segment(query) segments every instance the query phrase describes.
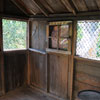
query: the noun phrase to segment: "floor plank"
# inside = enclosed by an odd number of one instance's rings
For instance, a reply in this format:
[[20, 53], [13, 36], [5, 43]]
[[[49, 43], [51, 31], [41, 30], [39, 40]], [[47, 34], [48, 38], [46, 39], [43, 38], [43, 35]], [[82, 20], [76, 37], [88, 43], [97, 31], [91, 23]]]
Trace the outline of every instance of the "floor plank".
[[24, 87], [21, 88], [17, 89], [8, 93], [4, 96], [0, 97], [0, 100], [57, 100], [57, 99], [50, 97], [46, 95], [35, 90], [34, 92], [32, 89]]

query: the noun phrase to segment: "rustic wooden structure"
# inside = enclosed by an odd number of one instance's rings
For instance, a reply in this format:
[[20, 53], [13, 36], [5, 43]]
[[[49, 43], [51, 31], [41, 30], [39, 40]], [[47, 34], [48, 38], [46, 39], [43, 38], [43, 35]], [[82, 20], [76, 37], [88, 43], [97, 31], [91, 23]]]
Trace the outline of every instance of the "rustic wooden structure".
[[[84, 90], [95, 90], [100, 91], [100, 61], [91, 60], [83, 58], [81, 58], [75, 55], [76, 34], [76, 28], [77, 20], [93, 20], [100, 19], [100, 0], [0, 0], [0, 96], [4, 95], [7, 93], [8, 97], [6, 96], [2, 98], [1, 96], [0, 100], [10, 100], [14, 98], [15, 95], [16, 99], [13, 100], [20, 100], [20, 98], [18, 97], [24, 98], [21, 96], [17, 97], [18, 95], [22, 95], [27, 97], [26, 95], [31, 96], [28, 100], [39, 100], [41, 99], [46, 100], [57, 99], [75, 100], [79, 91]], [[27, 21], [28, 23], [27, 44], [27, 50], [3, 51], [2, 29], [2, 19], [4, 19], [5, 18], [10, 19]], [[72, 21], [72, 28], [71, 49], [71, 54], [69, 55], [54, 52], [47, 52], [46, 50], [47, 46], [47, 42], [48, 42], [46, 37], [48, 34], [48, 26], [50, 21]], [[10, 91], [15, 89], [24, 85], [30, 87], [32, 92], [25, 87], [9, 94]], [[36, 30], [36, 34], [35, 37], [33, 36], [34, 30]], [[45, 95], [37, 94], [36, 94], [37, 91], [42, 93]], [[25, 91], [25, 96], [21, 92]], [[16, 97], [16, 93], [18, 94]]]

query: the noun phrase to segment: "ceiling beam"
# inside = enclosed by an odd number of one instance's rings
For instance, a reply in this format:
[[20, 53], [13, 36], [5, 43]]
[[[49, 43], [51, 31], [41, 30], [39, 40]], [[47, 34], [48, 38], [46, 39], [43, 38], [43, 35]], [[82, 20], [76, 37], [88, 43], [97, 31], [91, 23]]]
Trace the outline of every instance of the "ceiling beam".
[[11, 0], [23, 13], [27, 15], [28, 15], [28, 11], [21, 3], [20, 4], [18, 0], [17, 1], [15, 0]]
[[32, 0], [33, 2], [40, 10], [45, 16], [48, 16], [48, 12], [47, 11], [41, 3], [37, 0]]
[[76, 11], [71, 1], [69, 0], [61, 0], [61, 1], [65, 7], [75, 15], [76, 15]]

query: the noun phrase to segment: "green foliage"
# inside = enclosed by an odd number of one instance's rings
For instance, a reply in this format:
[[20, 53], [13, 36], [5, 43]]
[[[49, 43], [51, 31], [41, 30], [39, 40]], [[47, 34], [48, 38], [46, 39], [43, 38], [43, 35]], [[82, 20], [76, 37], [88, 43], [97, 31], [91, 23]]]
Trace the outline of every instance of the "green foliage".
[[27, 23], [25, 22], [20, 21], [8, 20], [3, 19], [3, 46], [4, 50], [13, 49], [22, 49], [26, 48], [26, 35]]
[[[97, 45], [96, 43], [97, 47], [96, 49], [97, 53], [97, 56], [95, 57], [100, 57], [100, 32], [97, 39]], [[100, 24], [99, 22], [98, 27], [100, 30]]]
[[77, 42], [79, 42], [82, 38], [83, 37], [82, 32], [82, 28], [78, 23], [77, 28]]

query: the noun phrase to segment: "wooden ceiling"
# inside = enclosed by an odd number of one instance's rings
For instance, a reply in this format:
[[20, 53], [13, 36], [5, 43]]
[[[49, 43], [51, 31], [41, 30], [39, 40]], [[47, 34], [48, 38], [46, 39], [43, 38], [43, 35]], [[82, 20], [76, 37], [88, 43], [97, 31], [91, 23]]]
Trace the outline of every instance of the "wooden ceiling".
[[13, 3], [14, 4], [22, 11], [27, 15], [41, 15], [45, 14], [43, 15], [48, 16], [51, 14], [67, 14], [72, 13], [70, 14], [76, 15], [81, 12], [91, 12], [100, 11], [100, 0], [11, 0]]

